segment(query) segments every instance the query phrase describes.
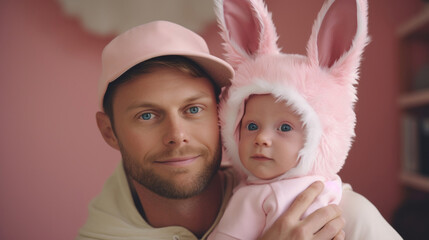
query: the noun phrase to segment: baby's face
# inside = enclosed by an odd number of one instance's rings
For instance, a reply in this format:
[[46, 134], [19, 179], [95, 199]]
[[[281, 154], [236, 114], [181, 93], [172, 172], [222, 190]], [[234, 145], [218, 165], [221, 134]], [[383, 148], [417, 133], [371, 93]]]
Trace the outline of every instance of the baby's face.
[[305, 137], [304, 129], [299, 115], [297, 114], [288, 106], [283, 101], [277, 102], [273, 96], [268, 94], [262, 95], [252, 95], [248, 100], [245, 107], [245, 113], [241, 121], [239, 147], [239, 153], [240, 159], [245, 168], [257, 177], [265, 180], [274, 178], [279, 176], [296, 166], [299, 151], [303, 148]]

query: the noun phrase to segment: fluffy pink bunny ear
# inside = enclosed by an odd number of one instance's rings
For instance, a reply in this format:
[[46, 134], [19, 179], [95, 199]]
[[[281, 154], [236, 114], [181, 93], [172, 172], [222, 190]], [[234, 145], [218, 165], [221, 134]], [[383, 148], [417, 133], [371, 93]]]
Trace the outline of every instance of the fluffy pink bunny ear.
[[[323, 68], [329, 68], [333, 74], [356, 74], [364, 47], [368, 44], [369, 40], [367, 33], [367, 2], [362, 0], [328, 0], [324, 5], [319, 13], [317, 18], [313, 26], [312, 33], [309, 40], [307, 48], [308, 56], [310, 60], [313, 64], [318, 65]], [[356, 75], [351, 77], [346, 79], [355, 79]]]
[[224, 47], [226, 51], [227, 60], [234, 68], [245, 60], [261, 54], [272, 53], [277, 53], [280, 51], [276, 43], [278, 38], [271, 16], [262, 0], [215, 0], [218, 22], [221, 29], [221, 35], [224, 41]]

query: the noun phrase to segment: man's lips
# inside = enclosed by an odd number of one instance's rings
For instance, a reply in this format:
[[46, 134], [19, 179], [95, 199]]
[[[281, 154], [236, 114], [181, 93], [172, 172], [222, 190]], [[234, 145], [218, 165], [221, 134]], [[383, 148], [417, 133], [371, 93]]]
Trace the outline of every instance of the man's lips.
[[159, 161], [155, 161], [155, 163], [164, 165], [177, 166], [182, 166], [187, 165], [195, 161], [199, 156], [197, 155], [198, 156], [194, 156], [176, 157], [167, 159]]
[[253, 159], [259, 161], [268, 161], [273, 160], [273, 159], [266, 156], [262, 154], [255, 154], [250, 157]]

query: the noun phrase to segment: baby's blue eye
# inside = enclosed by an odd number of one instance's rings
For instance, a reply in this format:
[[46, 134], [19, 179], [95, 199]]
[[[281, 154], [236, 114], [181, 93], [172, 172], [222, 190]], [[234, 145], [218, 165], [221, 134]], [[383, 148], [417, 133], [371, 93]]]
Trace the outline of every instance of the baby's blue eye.
[[193, 106], [195, 107], [191, 107], [190, 106], [189, 111], [191, 114], [196, 114], [196, 113], [200, 112], [200, 108], [198, 107]]
[[250, 131], [254, 131], [258, 129], [258, 126], [254, 123], [250, 123], [247, 125], [247, 129]]
[[282, 124], [280, 128], [281, 131], [283, 132], [287, 132], [292, 130], [292, 127], [288, 124]]
[[141, 119], [146, 120], [151, 120], [149, 119], [153, 118], [153, 114], [151, 113], [144, 113], [141, 115]]

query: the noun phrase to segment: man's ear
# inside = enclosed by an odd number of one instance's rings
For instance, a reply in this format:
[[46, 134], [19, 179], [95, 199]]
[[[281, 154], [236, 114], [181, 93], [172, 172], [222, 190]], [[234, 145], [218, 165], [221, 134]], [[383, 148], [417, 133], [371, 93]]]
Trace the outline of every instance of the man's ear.
[[108, 116], [108, 115], [103, 112], [97, 112], [96, 115], [97, 126], [98, 126], [100, 132], [107, 144], [116, 149], [119, 150], [119, 146], [118, 141], [114, 133], [112, 126], [112, 124]]

